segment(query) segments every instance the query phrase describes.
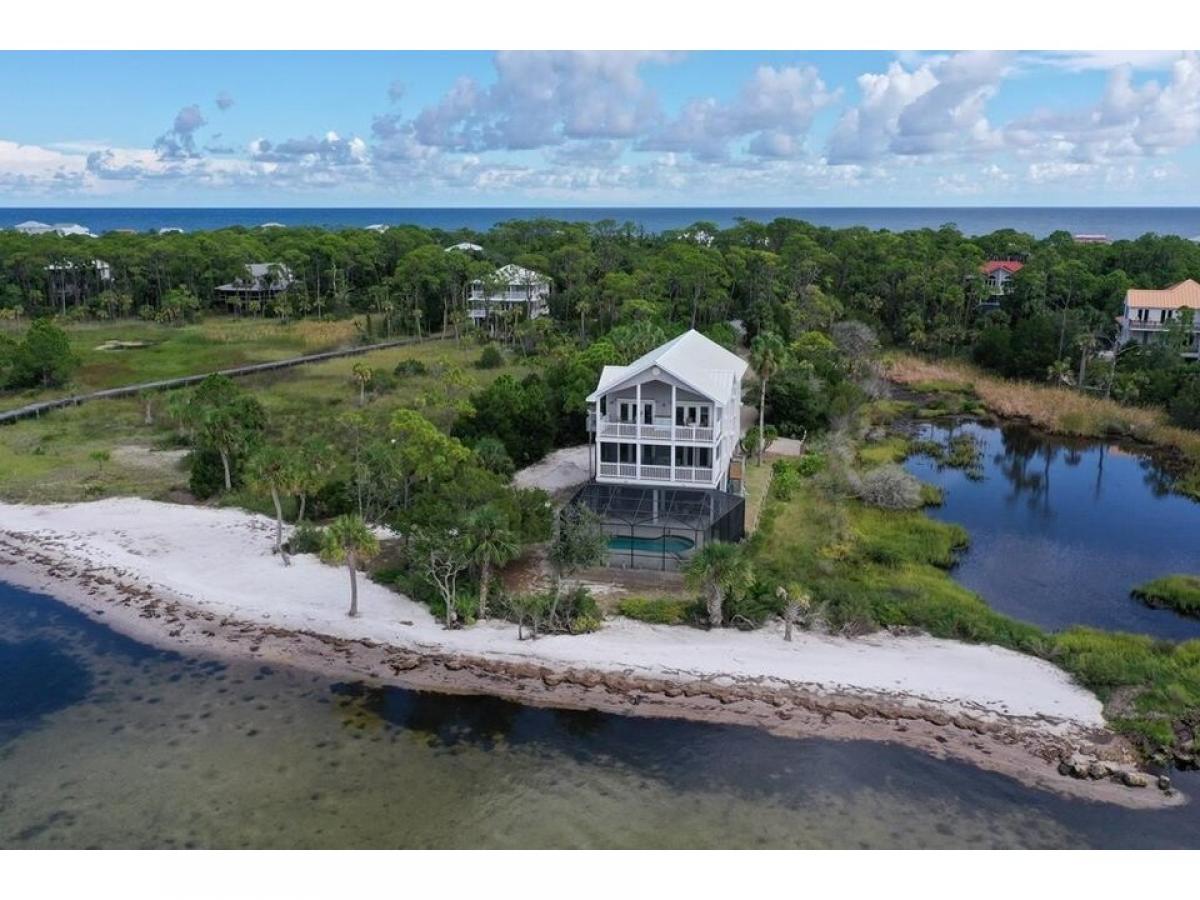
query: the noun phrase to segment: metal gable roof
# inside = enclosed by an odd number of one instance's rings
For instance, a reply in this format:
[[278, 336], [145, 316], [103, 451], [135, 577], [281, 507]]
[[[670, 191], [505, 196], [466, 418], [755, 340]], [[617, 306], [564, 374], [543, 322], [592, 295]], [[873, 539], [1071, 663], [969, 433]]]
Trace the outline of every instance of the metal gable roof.
[[699, 392], [721, 402], [725, 401], [734, 381], [743, 375], [748, 366], [745, 361], [695, 330], [689, 330], [647, 353], [627, 366], [605, 366], [596, 389], [587, 399], [593, 401], [617, 384], [656, 366]]

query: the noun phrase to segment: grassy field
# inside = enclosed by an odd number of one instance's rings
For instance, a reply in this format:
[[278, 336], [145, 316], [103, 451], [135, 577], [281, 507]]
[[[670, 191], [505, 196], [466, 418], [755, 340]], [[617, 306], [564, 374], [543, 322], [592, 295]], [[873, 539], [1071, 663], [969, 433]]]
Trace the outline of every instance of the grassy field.
[[751, 532], [756, 528], [762, 508], [764, 507], [771, 478], [771, 459], [766, 459], [760, 466], [751, 458], [747, 458], [744, 464], [744, 484], [746, 496], [745, 521], [747, 531]]
[[[55, 389], [0, 392], [0, 411], [59, 396], [205, 372], [245, 364], [270, 361], [352, 345], [360, 332], [355, 320], [278, 322], [273, 320], [227, 317], [209, 317], [197, 323], [177, 327], [133, 320], [105, 323], [72, 324], [66, 327], [73, 349], [82, 362], [69, 385]], [[148, 346], [126, 349], [105, 349], [105, 344], [112, 341], [139, 342]], [[16, 338], [24, 330], [8, 325], [4, 332]]]
[[[154, 424], [146, 426], [140, 401], [133, 399], [95, 401], [0, 428], [0, 499], [24, 502], [73, 501], [120, 494], [159, 498], [187, 482], [187, 474], [168, 455], [147, 453], [147, 449], [173, 447], [174, 431], [162, 412], [162, 398], [158, 398]], [[404, 407], [416, 408], [441, 427], [449, 427], [458, 406], [477, 390], [506, 372], [521, 377], [529, 370], [515, 362], [500, 369], [482, 370], [473, 366], [481, 350], [471, 342], [433, 341], [241, 379], [237, 383], [254, 393], [268, 412], [270, 434], [278, 439], [293, 440], [331, 429], [340, 414], [358, 408], [358, 390], [350, 375], [355, 363], [364, 363], [395, 384], [368, 395], [368, 409], [379, 414]], [[417, 359], [429, 367], [429, 374], [390, 376], [399, 361]], [[107, 462], [95, 456], [108, 453]]]

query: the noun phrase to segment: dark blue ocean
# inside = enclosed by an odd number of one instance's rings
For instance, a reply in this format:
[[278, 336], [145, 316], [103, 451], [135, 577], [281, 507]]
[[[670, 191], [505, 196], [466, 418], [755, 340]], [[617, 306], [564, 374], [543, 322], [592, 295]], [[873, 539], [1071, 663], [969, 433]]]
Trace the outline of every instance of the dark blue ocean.
[[620, 223], [631, 222], [650, 232], [659, 232], [706, 220], [724, 228], [743, 218], [767, 223], [777, 217], [791, 217], [830, 227], [861, 226], [898, 231], [954, 224], [966, 234], [978, 235], [1009, 227], [1041, 238], [1059, 229], [1073, 233], [1103, 234], [1114, 239], [1134, 238], [1149, 232], [1200, 238], [1200, 208], [1070, 207], [788, 208], [738, 207], [598, 207], [510, 208], [0, 208], [0, 228], [26, 221], [80, 224], [96, 234], [116, 229], [151, 230], [176, 227], [187, 231], [216, 229], [235, 225], [255, 226], [273, 222], [289, 226], [318, 226], [332, 229], [407, 224], [451, 230], [462, 228], [485, 231], [500, 221], [541, 217], [590, 222], [611, 219]]

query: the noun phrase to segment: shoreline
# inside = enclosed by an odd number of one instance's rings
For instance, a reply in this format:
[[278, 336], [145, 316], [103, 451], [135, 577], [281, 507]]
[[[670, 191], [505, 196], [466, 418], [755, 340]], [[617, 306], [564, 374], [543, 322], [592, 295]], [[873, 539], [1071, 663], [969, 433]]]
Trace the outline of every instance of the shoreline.
[[[787, 644], [772, 631], [715, 633], [613, 620], [594, 635], [550, 637], [517, 643], [514, 625], [488, 622], [454, 632], [443, 631], [422, 606], [368, 581], [363, 602], [369, 609], [386, 595], [404, 618], [378, 629], [343, 614], [344, 573], [308, 559], [308, 574], [284, 568], [271, 556], [268, 520], [238, 511], [175, 506], [148, 501], [122, 500], [53, 507], [0, 506], [7, 524], [17, 511], [39, 518], [98, 512], [101, 529], [114, 507], [129, 507], [155, 533], [188, 527], [164, 520], [179, 518], [227, 531], [239, 543], [254, 535], [261, 546], [244, 560], [247, 570], [281, 581], [287, 572], [309, 584], [317, 572], [341, 586], [329, 618], [232, 604], [153, 575], [153, 548], [134, 552], [138, 565], [117, 564], [96, 541], [66, 530], [0, 530], [0, 579], [50, 596], [127, 636], [164, 649], [298, 667], [328, 676], [423, 691], [490, 695], [525, 704], [758, 727], [780, 736], [898, 743], [940, 758], [952, 758], [1071, 798], [1114, 803], [1131, 808], [1165, 808], [1186, 802], [1182, 795], [1148, 786], [1132, 788], [1106, 777], [1086, 778], [1087, 766], [1100, 760], [1114, 771], [1134, 771], [1137, 759], [1130, 746], [1104, 726], [1097, 701], [1046, 663], [1003, 650], [918, 637], [828, 638], [802, 633], [799, 644]], [[997, 677], [1043, 678], [1043, 689], [1062, 692], [1053, 702], [1000, 693], [933, 696], [903, 685], [902, 676], [931, 669], [934, 682], [960, 674], [947, 669], [961, 657], [963, 667], [996, 666]], [[840, 681], [812, 677], [823, 653], [857, 678]], [[707, 670], [670, 665], [673, 652], [701, 662], [715, 655], [725, 663]], [[209, 561], [201, 559], [190, 574], [206, 585]], [[1045, 707], [1059, 701], [1071, 715], [1056, 715]], [[139, 545], [146, 538], [117, 530], [113, 533]], [[189, 539], [205, 543], [193, 524]], [[647, 652], [662, 665], [639, 662]]]

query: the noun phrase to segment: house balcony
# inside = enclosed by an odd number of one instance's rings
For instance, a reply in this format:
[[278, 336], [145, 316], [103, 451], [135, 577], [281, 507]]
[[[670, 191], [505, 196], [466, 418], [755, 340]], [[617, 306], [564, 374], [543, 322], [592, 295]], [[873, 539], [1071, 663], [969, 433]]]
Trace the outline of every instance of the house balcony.
[[547, 294], [536, 291], [532, 292], [521, 289], [517, 290], [502, 291], [490, 294], [479, 291], [471, 291], [470, 298], [473, 302], [508, 303], [521, 303], [533, 301], [542, 302]]
[[[1131, 320], [1123, 323], [1130, 331], [1161, 332], [1165, 332], [1175, 323], [1170, 321], [1166, 322], [1156, 322]], [[1200, 332], [1200, 323], [1193, 327], [1193, 331]]]
[[601, 462], [598, 466], [598, 477], [603, 478], [615, 478], [642, 482], [699, 485], [712, 485], [715, 470], [711, 467], [679, 466], [666, 466], [630, 463], [617, 463]]
[[656, 418], [654, 424], [614, 421], [602, 415], [597, 421], [597, 429], [600, 437], [683, 443], [698, 443], [713, 444], [721, 437], [721, 427], [719, 422], [709, 426], [690, 425], [673, 425], [668, 418]]

